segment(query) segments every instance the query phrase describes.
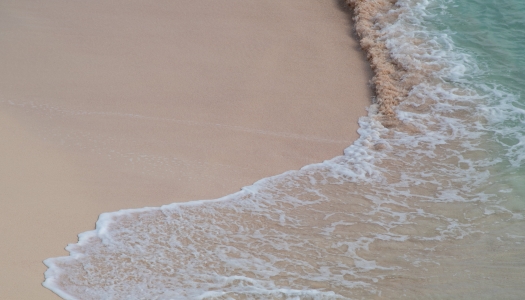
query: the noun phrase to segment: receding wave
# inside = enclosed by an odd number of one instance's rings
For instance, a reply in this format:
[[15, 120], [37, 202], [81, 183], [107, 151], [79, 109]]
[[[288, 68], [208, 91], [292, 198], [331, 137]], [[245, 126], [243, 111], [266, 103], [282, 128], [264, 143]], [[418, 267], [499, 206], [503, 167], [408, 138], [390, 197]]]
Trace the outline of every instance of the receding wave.
[[447, 34], [429, 27], [426, 20], [445, 8], [448, 1], [382, 0], [350, 0], [357, 33], [374, 71], [375, 104], [369, 108], [369, 115], [360, 119], [359, 139], [345, 150], [345, 154], [327, 161], [261, 180], [237, 193], [216, 200], [169, 204], [161, 207], [127, 210], [100, 215], [95, 231], [79, 234], [79, 243], [67, 246], [70, 256], [48, 259], [45, 286], [65, 299], [344, 299], [453, 298], [476, 299], [519, 299], [525, 292], [522, 280], [525, 270], [525, 206], [512, 180], [523, 161], [524, 144], [504, 142], [523, 133], [523, 129], [503, 130], [511, 119], [523, 119], [525, 112], [511, 105], [515, 95], [502, 89], [476, 83], [475, 75], [482, 72], [474, 58], [455, 46]]

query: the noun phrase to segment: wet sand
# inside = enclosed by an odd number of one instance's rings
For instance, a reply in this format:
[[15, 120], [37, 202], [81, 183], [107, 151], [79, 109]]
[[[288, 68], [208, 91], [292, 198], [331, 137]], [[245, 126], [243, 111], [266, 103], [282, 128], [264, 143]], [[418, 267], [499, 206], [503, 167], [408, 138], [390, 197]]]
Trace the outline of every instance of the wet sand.
[[66, 255], [65, 246], [77, 240], [76, 234], [93, 228], [97, 217], [102, 212], [202, 199], [212, 199], [235, 192], [259, 179], [337, 156], [357, 137], [357, 119], [366, 113], [371, 97], [367, 83], [372, 74], [352, 35], [348, 13], [335, 1], [305, 0], [283, 1], [154, 1], [41, 1], [0, 1], [0, 141], [0, 239], [5, 246], [0, 249], [0, 299], [60, 299], [41, 285], [45, 268], [41, 261], [46, 258]]

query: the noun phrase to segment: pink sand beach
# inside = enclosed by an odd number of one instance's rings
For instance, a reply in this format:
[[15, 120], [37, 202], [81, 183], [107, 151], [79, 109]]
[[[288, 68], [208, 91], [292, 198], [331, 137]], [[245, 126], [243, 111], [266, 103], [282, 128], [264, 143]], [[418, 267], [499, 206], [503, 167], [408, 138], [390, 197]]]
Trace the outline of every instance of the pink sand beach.
[[336, 1], [304, 0], [143, 1], [3, 0], [0, 4], [0, 205], [0, 299], [60, 299], [41, 285], [46, 268], [42, 262], [46, 258], [67, 255], [64, 246], [77, 241], [77, 234], [94, 228], [98, 215], [104, 212], [202, 199], [214, 199], [232, 193], [260, 179], [337, 156], [357, 138], [357, 119], [365, 114], [372, 97], [368, 84], [371, 71], [353, 35], [349, 14]]

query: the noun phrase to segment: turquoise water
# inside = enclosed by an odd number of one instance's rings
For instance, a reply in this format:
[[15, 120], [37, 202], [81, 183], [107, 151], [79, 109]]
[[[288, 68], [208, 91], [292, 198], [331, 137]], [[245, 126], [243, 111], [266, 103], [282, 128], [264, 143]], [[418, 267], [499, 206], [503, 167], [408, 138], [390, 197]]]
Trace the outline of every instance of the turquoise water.
[[394, 126], [383, 125], [376, 103], [369, 108], [369, 116], [360, 119], [359, 139], [345, 150], [345, 155], [276, 176], [263, 179], [235, 194], [213, 201], [201, 201], [101, 214], [96, 230], [80, 234], [78, 243], [66, 247], [71, 256], [48, 259], [45, 286], [66, 299], [522, 299], [525, 294], [525, 145], [525, 50], [525, 4], [518, 1], [434, 0], [399, 0], [388, 12], [376, 14], [371, 26], [402, 74], [398, 83], [407, 89], [395, 111], [399, 123]]
[[470, 0], [468, 1], [458, 1], [450, 2], [447, 9], [443, 10], [436, 21], [440, 30], [449, 30], [453, 32], [452, 37], [455, 44], [473, 55], [484, 71], [477, 79], [488, 83], [500, 84], [508, 91], [518, 96], [517, 103], [525, 104], [522, 95], [525, 88], [525, 2], [516, 0], [509, 0], [493, 1], [489, 0], [479, 1]]
[[459, 50], [471, 56], [480, 70], [468, 72], [463, 80], [469, 85], [474, 87], [480, 94], [486, 96], [486, 103], [494, 110], [493, 129], [495, 133], [493, 137], [503, 148], [499, 154], [503, 161], [496, 178], [512, 187], [512, 205], [524, 208], [525, 200], [525, 167], [523, 161], [525, 157], [525, 17], [525, 2], [517, 0], [470, 0], [466, 1], [441, 1], [436, 8], [430, 10], [436, 15], [427, 19], [438, 30], [449, 33], [452, 40]]

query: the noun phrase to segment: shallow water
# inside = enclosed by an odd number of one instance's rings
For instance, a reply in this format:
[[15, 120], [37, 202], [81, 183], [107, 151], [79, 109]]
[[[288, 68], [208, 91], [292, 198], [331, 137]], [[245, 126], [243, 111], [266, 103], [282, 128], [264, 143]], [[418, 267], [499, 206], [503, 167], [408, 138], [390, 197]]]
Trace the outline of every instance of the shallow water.
[[[521, 95], [525, 86], [524, 27], [525, 5], [517, 0], [494, 1], [482, 0], [400, 0], [391, 8], [389, 1], [375, 1], [375, 7], [366, 6], [368, 1], [357, 1], [356, 12], [363, 22], [367, 13], [374, 20], [356, 28], [363, 38], [366, 30], [375, 38], [368, 51], [387, 54], [387, 60], [375, 62], [398, 73], [388, 75], [389, 80], [397, 80], [395, 89], [381, 93], [382, 77], [376, 77], [377, 103], [369, 108], [369, 116], [360, 120], [360, 139], [345, 150], [344, 156], [259, 181], [237, 193], [214, 201], [183, 203], [139, 210], [127, 210], [100, 215], [96, 230], [81, 234], [79, 244], [68, 245], [69, 257], [48, 259], [45, 286], [66, 299], [449, 299], [520, 299], [525, 293], [525, 183], [525, 109], [525, 101]], [[393, 115], [385, 119], [387, 92], [398, 105], [392, 108]]]

